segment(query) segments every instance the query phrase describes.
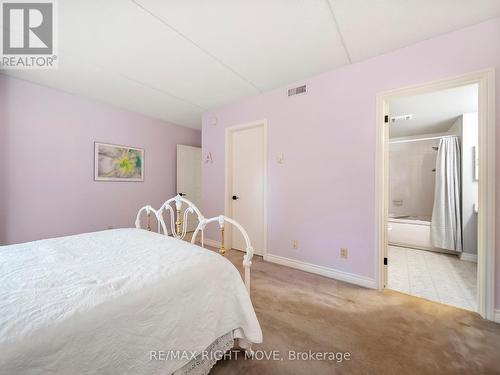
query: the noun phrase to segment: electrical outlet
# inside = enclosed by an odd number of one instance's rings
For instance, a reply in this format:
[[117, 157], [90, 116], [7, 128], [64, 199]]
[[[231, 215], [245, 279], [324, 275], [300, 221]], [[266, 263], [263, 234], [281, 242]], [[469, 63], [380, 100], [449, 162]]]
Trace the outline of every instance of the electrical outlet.
[[340, 257], [346, 259], [348, 258], [348, 249], [346, 248], [340, 248]]
[[292, 239], [291, 244], [292, 249], [298, 249], [299, 245], [299, 244], [298, 240], [293, 240]]

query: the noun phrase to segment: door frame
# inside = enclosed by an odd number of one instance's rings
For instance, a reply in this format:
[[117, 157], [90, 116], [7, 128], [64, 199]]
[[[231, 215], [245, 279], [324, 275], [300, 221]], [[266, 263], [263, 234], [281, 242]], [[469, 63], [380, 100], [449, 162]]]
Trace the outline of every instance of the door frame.
[[[268, 145], [267, 136], [267, 129], [268, 123], [266, 119], [259, 120], [232, 126], [225, 128], [225, 165], [224, 204], [224, 212], [226, 216], [232, 218], [232, 208], [230, 196], [231, 191], [232, 171], [232, 161], [230, 156], [232, 149], [232, 139], [231, 135], [235, 132], [252, 128], [262, 127], [264, 140], [263, 151], [263, 158], [264, 162], [263, 171], [263, 179], [264, 183], [263, 190], [263, 243], [262, 256], [267, 255], [267, 149]], [[232, 249], [232, 231], [227, 231], [225, 234], [225, 242], [226, 248]]]
[[479, 138], [478, 144], [479, 150], [479, 178], [478, 199], [479, 209], [478, 216], [477, 311], [484, 319], [494, 320], [495, 310], [495, 143], [495, 69], [487, 69], [454, 77], [378, 93], [376, 99], [376, 128], [375, 205], [375, 232], [376, 238], [375, 279], [378, 290], [385, 288], [385, 274], [384, 259], [388, 244], [387, 231], [389, 184], [388, 162], [388, 149], [389, 131], [384, 118], [387, 113], [389, 101], [401, 97], [410, 96], [477, 83], [479, 94], [478, 122]]

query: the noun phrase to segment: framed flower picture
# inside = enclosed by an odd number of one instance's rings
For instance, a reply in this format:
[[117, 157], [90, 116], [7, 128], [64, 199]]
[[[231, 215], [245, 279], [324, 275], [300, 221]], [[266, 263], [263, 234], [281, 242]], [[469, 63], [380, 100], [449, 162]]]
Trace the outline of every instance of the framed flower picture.
[[144, 149], [103, 143], [95, 142], [94, 152], [95, 156], [94, 173], [94, 181], [144, 181]]

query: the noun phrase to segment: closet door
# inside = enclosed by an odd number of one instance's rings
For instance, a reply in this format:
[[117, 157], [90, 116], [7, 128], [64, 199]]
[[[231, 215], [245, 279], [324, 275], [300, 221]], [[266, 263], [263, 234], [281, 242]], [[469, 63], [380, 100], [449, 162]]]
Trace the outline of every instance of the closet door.
[[[182, 145], [177, 145], [177, 193], [181, 195], [195, 204], [199, 209], [201, 204], [201, 165], [202, 163], [201, 148], [197, 147]], [[188, 225], [187, 230], [190, 232], [195, 230], [198, 222], [196, 215], [190, 214], [188, 217]], [[183, 204], [182, 213], [183, 214], [186, 208]]]
[[[264, 247], [264, 200], [265, 166], [264, 151], [265, 143], [263, 126], [233, 130], [228, 134], [229, 138], [230, 150], [228, 157], [230, 158], [230, 191], [231, 216], [246, 229], [256, 254], [262, 255]], [[232, 248], [245, 251], [245, 241], [237, 229], [233, 228], [231, 235], [232, 241]]]

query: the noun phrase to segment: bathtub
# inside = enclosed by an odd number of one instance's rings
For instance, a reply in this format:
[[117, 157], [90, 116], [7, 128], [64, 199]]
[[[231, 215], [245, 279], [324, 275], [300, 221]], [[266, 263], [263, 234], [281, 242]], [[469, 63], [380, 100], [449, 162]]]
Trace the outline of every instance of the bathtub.
[[389, 245], [401, 246], [406, 247], [444, 252], [449, 252], [446, 250], [434, 247], [431, 242], [430, 227], [431, 224], [430, 217], [406, 216], [393, 216], [388, 218], [388, 239]]

